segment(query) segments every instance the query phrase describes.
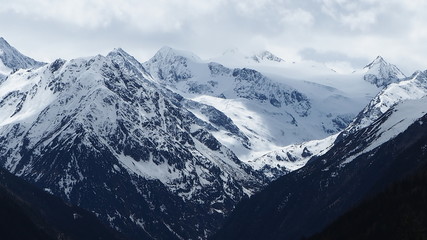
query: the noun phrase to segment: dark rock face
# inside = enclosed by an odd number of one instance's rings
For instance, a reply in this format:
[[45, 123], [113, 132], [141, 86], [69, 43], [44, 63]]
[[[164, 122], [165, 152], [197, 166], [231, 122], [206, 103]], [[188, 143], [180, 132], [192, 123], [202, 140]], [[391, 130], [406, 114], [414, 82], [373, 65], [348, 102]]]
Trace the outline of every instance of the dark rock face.
[[[271, 184], [264, 190], [247, 200], [243, 200], [236, 208], [223, 227], [212, 239], [299, 239], [305, 236], [309, 236], [321, 230], [335, 219], [363, 200], [378, 193], [391, 183], [415, 171], [426, 164], [427, 130], [427, 115], [414, 123], [410, 127], [395, 138], [368, 152], [362, 152], [374, 139], [375, 133], [388, 118], [393, 114], [394, 110], [390, 109], [380, 118], [368, 127], [342, 137], [326, 154], [310, 160], [305, 167], [282, 177]], [[354, 156], [353, 161], [348, 160], [350, 156]]]

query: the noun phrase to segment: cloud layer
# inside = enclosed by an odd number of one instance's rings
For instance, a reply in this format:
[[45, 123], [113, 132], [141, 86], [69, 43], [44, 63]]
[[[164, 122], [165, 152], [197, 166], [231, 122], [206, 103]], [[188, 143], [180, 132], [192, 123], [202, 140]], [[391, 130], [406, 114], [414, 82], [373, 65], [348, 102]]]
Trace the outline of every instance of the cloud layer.
[[122, 47], [141, 60], [145, 60], [151, 56], [163, 45], [189, 50], [205, 58], [217, 55], [226, 49], [238, 47], [243, 51], [255, 51], [267, 49], [286, 59], [310, 58], [319, 61], [332, 62], [343, 61], [358, 67], [364, 60], [368, 62], [377, 55], [382, 55], [389, 61], [397, 64], [407, 71], [418, 69], [427, 69], [426, 45], [427, 33], [422, 27], [427, 21], [427, 3], [423, 0], [400, 1], [402, 0], [309, 0], [303, 1], [281, 0], [155, 0], [61, 0], [15, 0], [4, 2], [0, 5], [0, 28], [4, 37], [26, 54], [42, 60], [52, 60], [59, 57], [70, 58], [107, 52], [115, 47]]

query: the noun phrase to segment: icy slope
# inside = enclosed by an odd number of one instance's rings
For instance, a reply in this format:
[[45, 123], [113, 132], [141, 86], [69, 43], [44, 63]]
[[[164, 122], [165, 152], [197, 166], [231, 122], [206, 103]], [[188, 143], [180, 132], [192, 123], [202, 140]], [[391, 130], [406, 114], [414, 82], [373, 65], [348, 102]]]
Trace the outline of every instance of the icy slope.
[[[258, 149], [237, 150], [239, 146], [228, 145], [237, 152], [242, 152], [238, 156], [247, 160], [259, 155], [263, 151], [272, 150], [276, 147], [302, 141], [324, 137], [341, 129], [340, 121], [344, 120], [344, 124], [352, 118], [345, 114], [339, 116], [326, 113], [319, 113], [316, 109], [312, 109], [311, 102], [306, 96], [288, 85], [273, 81], [255, 70], [244, 68], [231, 69], [217, 63], [206, 63], [192, 55], [188, 57], [181, 55], [179, 51], [168, 48], [163, 48], [149, 61], [144, 64], [145, 68], [150, 72], [155, 79], [172, 90], [181, 94], [188, 99], [213, 106], [227, 115], [250, 140], [253, 147]], [[310, 121], [314, 118], [322, 121]], [[308, 130], [304, 130], [301, 126], [305, 126]]]
[[218, 227], [224, 217], [240, 199], [258, 190], [266, 181], [265, 177], [240, 161], [233, 152], [216, 139], [210, 132], [219, 131], [211, 124], [199, 118], [181, 104], [182, 97], [157, 86], [141, 64], [122, 50], [117, 48], [106, 57], [102, 56], [68, 61], [58, 60], [41, 68], [30, 70], [20, 70], [8, 77], [0, 86], [0, 163], [13, 173], [51, 191], [64, 199], [96, 213], [100, 219], [133, 238], [154, 238], [177, 239], [202, 238]]
[[343, 133], [353, 132], [359, 129], [367, 126], [388, 110], [389, 108], [398, 103], [410, 99], [419, 99], [427, 95], [427, 71], [423, 72], [419, 71], [414, 73], [411, 77], [403, 81], [396, 83], [391, 84], [385, 88], [376, 96], [370, 102], [358, 115], [357, 117]]
[[[362, 104], [369, 104], [357, 116], [353, 121], [349, 128], [345, 129], [341, 136], [367, 126], [397, 102], [407, 99], [415, 99], [420, 98], [426, 95], [425, 74], [420, 72], [415, 73], [411, 78], [405, 78], [395, 66], [385, 62], [380, 56], [363, 70], [352, 73], [350, 76], [340, 75], [342, 79], [337, 78], [337, 76], [328, 78], [329, 83], [342, 90], [340, 98], [348, 102], [325, 102], [322, 98], [328, 95], [321, 92], [318, 83], [300, 81], [298, 89], [307, 95], [312, 97], [313, 108], [320, 109], [325, 112], [338, 111], [345, 108], [351, 112], [356, 112], [362, 110]], [[279, 176], [284, 171], [277, 171], [279, 168], [293, 170], [302, 167], [312, 157], [321, 155], [332, 146], [338, 134], [323, 139], [290, 145], [257, 158], [252, 161], [256, 167], [256, 162], [262, 166], [265, 173], [271, 175]], [[385, 89], [381, 89], [365, 80], [362, 76], [370, 75], [389, 83], [384, 84]], [[341, 86], [339, 81], [346, 81], [348, 86]], [[373, 93], [380, 91], [375, 97], [368, 97]], [[321, 74], [317, 80], [319, 82], [322, 78]], [[289, 81], [282, 77], [280, 81]], [[369, 98], [370, 103], [366, 102]]]
[[416, 99], [410, 99], [398, 102], [372, 123], [366, 127], [360, 129], [345, 136], [334, 144], [326, 153], [311, 160], [302, 168], [286, 175], [271, 184], [264, 190], [238, 205], [222, 229], [213, 239], [300, 239], [311, 235], [319, 231], [333, 220], [359, 203], [380, 192], [388, 185], [415, 171], [426, 164], [427, 128], [426, 122], [427, 118], [427, 97]]
[[[242, 160], [256, 169], [264, 169], [269, 176], [276, 176], [304, 165], [307, 158], [296, 157], [284, 164], [284, 152], [291, 148], [296, 150], [292, 144], [298, 145], [306, 141], [321, 139], [337, 133], [347, 127], [356, 115], [381, 89], [365, 80], [363, 76], [369, 71], [365, 70], [347, 74], [339, 74], [324, 66], [318, 65], [310, 65], [306, 62], [298, 63], [287, 62], [266, 51], [248, 58], [236, 50], [229, 51], [218, 60], [239, 68], [229, 68], [216, 62], [207, 62], [190, 53], [164, 47], [151, 59], [143, 64], [157, 82], [174, 92], [178, 93], [188, 99], [205, 105], [209, 105], [220, 111], [230, 118], [244, 137], [238, 137], [230, 131], [217, 131], [211, 133], [234, 152]], [[383, 66], [393, 66], [382, 60], [370, 64], [370, 74], [376, 76], [374, 70], [382, 70], [378, 74], [388, 72]], [[190, 110], [201, 118], [210, 119], [194, 107]], [[313, 149], [313, 154], [318, 152]]]
[[4, 38], [0, 37], [0, 80], [10, 74], [14, 70], [19, 69], [23, 69], [34, 68], [42, 66], [44, 63], [39, 62], [22, 54], [13, 47], [9, 45], [9, 44]]
[[[350, 134], [355, 132], [372, 124], [382, 115], [395, 105], [408, 100], [421, 99], [427, 97], [427, 72], [419, 72], [414, 73], [411, 77], [396, 83], [390, 84], [374, 97], [366, 107], [362, 110], [348, 127], [339, 134], [336, 134], [321, 140], [311, 141], [300, 144], [286, 146], [280, 150], [269, 153], [253, 160], [253, 162], [261, 164], [266, 162], [264, 173], [272, 166], [286, 166], [287, 169], [296, 169], [303, 166], [311, 157], [322, 155], [335, 144], [340, 142], [344, 138]], [[406, 120], [398, 120], [387, 128], [388, 134], [378, 133], [381, 137], [367, 150], [371, 150], [380, 145], [395, 135], [391, 134], [395, 132], [399, 133], [401, 131], [394, 129], [399, 126], [405, 126]], [[270, 172], [270, 174], [276, 173], [276, 176], [279, 176], [274, 167]], [[425, 108], [421, 105], [416, 105], [422, 112]], [[399, 111], [405, 114], [407, 112], [403, 109]], [[407, 111], [415, 112], [414, 108]], [[358, 156], [353, 156], [349, 161]]]
[[271, 179], [276, 179], [282, 176], [286, 173], [294, 171], [304, 166], [311, 158], [323, 155], [325, 153], [332, 147], [338, 135], [337, 133], [326, 138], [318, 140], [314, 140], [297, 144], [293, 144], [283, 147], [278, 150], [270, 152], [260, 157], [250, 161], [251, 165], [257, 170], [261, 170], [265, 175]]
[[369, 82], [376, 85], [378, 87], [383, 87], [393, 83], [397, 82], [401, 79], [406, 78], [406, 76], [394, 65], [388, 63], [379, 55], [374, 61], [367, 65], [364, 69], [366, 72], [364, 76], [364, 79]]

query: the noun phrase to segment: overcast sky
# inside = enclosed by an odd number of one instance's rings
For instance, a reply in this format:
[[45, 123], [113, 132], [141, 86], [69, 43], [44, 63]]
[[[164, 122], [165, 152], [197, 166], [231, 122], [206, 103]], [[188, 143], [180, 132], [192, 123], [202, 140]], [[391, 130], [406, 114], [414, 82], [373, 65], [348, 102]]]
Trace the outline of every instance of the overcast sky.
[[68, 59], [99, 54], [106, 54], [114, 48], [120, 47], [141, 61], [148, 60], [160, 47], [165, 46], [191, 51], [205, 59], [217, 56], [231, 48], [237, 48], [242, 52], [252, 52], [266, 49], [286, 60], [310, 59], [321, 62], [335, 62], [361, 68], [379, 55], [399, 67], [409, 76], [414, 70], [427, 70], [427, 1], [423, 0], [234, 0], [43, 0], [0, 0], [0, 35], [19, 50], [30, 57], [48, 62], [58, 58]]

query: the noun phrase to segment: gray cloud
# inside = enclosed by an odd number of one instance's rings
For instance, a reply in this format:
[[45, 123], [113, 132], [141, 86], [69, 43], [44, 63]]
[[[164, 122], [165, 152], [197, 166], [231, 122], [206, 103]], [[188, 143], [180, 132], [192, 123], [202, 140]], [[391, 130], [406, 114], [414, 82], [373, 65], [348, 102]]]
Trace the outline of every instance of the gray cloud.
[[330, 51], [324, 52], [320, 52], [312, 48], [306, 48], [304, 49], [303, 49], [299, 52], [301, 57], [306, 60], [310, 60], [320, 62], [348, 62], [355, 68], [359, 68], [363, 67], [369, 63], [372, 59], [369, 59], [360, 57], [358, 58], [349, 56], [343, 53], [339, 52]]
[[3, 2], [0, 6], [0, 26], [2, 36], [26, 54], [38, 59], [48, 61], [60, 57], [69, 58], [106, 53], [115, 47], [121, 47], [142, 60], [146, 60], [164, 45], [192, 51], [204, 58], [212, 57], [221, 53], [226, 49], [237, 47], [243, 51], [255, 51], [266, 49], [287, 59], [303, 58], [319, 61], [345, 61], [355, 65], [360, 65], [362, 61], [380, 55], [407, 71], [427, 68], [426, 44], [427, 36], [423, 26], [427, 21], [427, 2], [420, 0], [403, 1], [397, 0], [310, 0], [304, 1], [282, 0], [212, 0], [208, 1], [198, 0], [62, 0], [15, 0]]

